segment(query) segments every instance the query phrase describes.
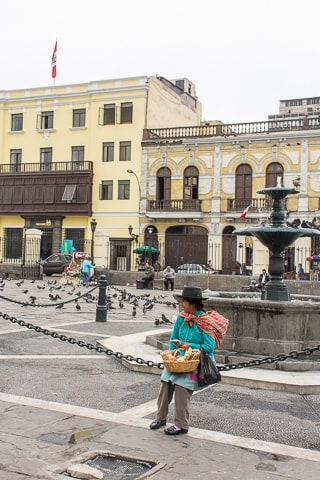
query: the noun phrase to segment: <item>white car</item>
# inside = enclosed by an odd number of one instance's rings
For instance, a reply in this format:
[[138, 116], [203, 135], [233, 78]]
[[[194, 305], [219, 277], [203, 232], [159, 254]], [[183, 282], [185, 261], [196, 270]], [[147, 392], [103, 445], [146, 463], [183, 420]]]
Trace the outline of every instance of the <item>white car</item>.
[[203, 265], [199, 264], [194, 264], [188, 263], [186, 264], [180, 265], [177, 269], [177, 273], [181, 273], [200, 274], [208, 274], [208, 268]]

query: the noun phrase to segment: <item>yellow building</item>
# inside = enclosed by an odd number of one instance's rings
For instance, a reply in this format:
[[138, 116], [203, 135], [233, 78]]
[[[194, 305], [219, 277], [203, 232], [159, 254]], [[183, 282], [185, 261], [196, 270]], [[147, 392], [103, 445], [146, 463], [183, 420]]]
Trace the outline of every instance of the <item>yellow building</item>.
[[[175, 268], [184, 263], [205, 264], [211, 259], [213, 267], [221, 273], [230, 274], [236, 272], [235, 261], [241, 262], [244, 273], [258, 275], [262, 269], [268, 267], [268, 250], [254, 237], [241, 237], [231, 234], [237, 228], [268, 223], [271, 207], [270, 199], [256, 193], [260, 188], [276, 186], [279, 176], [283, 185], [293, 188], [295, 184], [299, 193], [287, 197], [285, 208], [288, 212], [287, 221], [312, 222], [316, 229], [320, 213], [320, 128], [318, 115], [294, 115], [282, 113], [282, 117], [266, 121], [243, 124], [224, 125], [220, 123], [203, 123], [199, 126], [182, 128], [150, 129], [144, 132], [142, 163], [146, 167], [147, 175], [142, 178], [141, 190], [146, 192], [146, 204], [141, 217], [141, 228], [147, 232], [152, 225], [153, 229], [150, 242], [159, 247], [163, 264], [168, 264]], [[300, 262], [307, 273], [311, 263], [306, 259], [311, 255], [320, 253], [319, 240], [308, 238], [301, 238], [285, 250], [285, 272], [291, 272]], [[247, 217], [240, 218], [242, 212], [250, 206]]]
[[[97, 265], [107, 265], [114, 269], [130, 269], [132, 242], [127, 228], [131, 225], [135, 235], [139, 232], [140, 179], [145, 173], [141, 164], [141, 142], [144, 129], [190, 125], [199, 125], [201, 117], [201, 104], [195, 95], [195, 87], [188, 79], [168, 80], [162, 77], [137, 77], [98, 81], [83, 84], [57, 86], [0, 92], [0, 213], [1, 261], [24, 261], [23, 244], [26, 230], [40, 230], [41, 240], [39, 255], [43, 255], [49, 250], [55, 252], [73, 245], [76, 250], [93, 252]], [[92, 216], [97, 223], [95, 230]]]

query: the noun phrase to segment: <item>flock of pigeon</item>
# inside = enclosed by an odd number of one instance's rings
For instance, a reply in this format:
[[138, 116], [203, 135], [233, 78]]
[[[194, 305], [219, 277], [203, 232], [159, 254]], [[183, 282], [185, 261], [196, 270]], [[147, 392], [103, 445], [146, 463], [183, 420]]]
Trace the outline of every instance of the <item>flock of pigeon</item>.
[[311, 222], [304, 220], [302, 221], [298, 218], [295, 219], [291, 222], [287, 221], [286, 224], [287, 226], [295, 228], [308, 228], [313, 229], [320, 230], [320, 227], [316, 217], [315, 216]]
[[[107, 310], [116, 310], [125, 308], [130, 311], [133, 318], [141, 318], [141, 314], [146, 315], [153, 310], [155, 306], [162, 305], [169, 307], [177, 308], [179, 303], [166, 300], [166, 295], [152, 296], [149, 292], [139, 296], [118, 287], [107, 286], [106, 303]], [[72, 283], [61, 284], [57, 279], [37, 283], [36, 287], [40, 294], [41, 290], [48, 292], [48, 298], [54, 307], [59, 310], [63, 309], [66, 304], [74, 303], [76, 311], [81, 311], [80, 301], [87, 303], [95, 303], [98, 299], [98, 286], [93, 288], [76, 286]], [[35, 283], [35, 280], [26, 280], [22, 279], [14, 283], [27, 299], [22, 301], [18, 301], [21, 307], [32, 306], [47, 306], [51, 304], [43, 303], [45, 292], [41, 293], [41, 300], [34, 294], [35, 286], [31, 285]], [[163, 325], [173, 324], [173, 321], [168, 318], [164, 313], [161, 313], [161, 318], [155, 318], [154, 324], [156, 327]], [[9, 278], [0, 278], [0, 291], [4, 291], [6, 282], [13, 281]], [[66, 299], [66, 295], [71, 296], [70, 300]], [[94, 296], [93, 292], [97, 293]]]

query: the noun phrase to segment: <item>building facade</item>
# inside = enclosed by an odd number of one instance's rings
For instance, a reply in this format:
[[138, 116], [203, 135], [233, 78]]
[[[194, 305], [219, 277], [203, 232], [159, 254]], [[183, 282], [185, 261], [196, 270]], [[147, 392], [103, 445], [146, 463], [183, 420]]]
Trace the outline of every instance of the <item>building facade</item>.
[[[93, 241], [95, 261], [99, 265], [107, 265], [114, 269], [131, 269], [132, 238], [127, 230], [130, 224], [136, 233], [139, 229], [140, 178], [144, 176], [141, 167], [141, 142], [144, 129], [199, 124], [201, 117], [201, 104], [195, 95], [195, 87], [188, 79], [168, 80], [162, 77], [138, 77], [99, 81], [84, 84], [57, 86], [0, 92], [0, 260], [4, 262], [14, 260], [24, 262], [23, 245], [26, 231], [34, 229], [40, 231], [39, 257], [45, 255], [47, 251], [58, 252], [63, 248], [63, 240], [71, 240], [66, 244], [80, 251], [92, 251]], [[91, 226], [93, 217], [96, 223], [95, 231]]]
[[[250, 224], [267, 224], [271, 209], [270, 198], [257, 194], [258, 189], [275, 186], [280, 178], [281, 184], [297, 189], [298, 193], [286, 198], [287, 221], [309, 222], [317, 229], [320, 212], [320, 126], [318, 117], [304, 115], [289, 119], [275, 119], [262, 122], [229, 125], [204, 123], [200, 126], [166, 129], [149, 129], [145, 131], [142, 146], [142, 165], [147, 174], [142, 179], [142, 190], [146, 192], [146, 204], [141, 216], [141, 228], [146, 230], [153, 226], [153, 244], [158, 242], [163, 262], [175, 268], [184, 263], [196, 263], [205, 264], [210, 260], [217, 271], [226, 274], [236, 273], [235, 261], [241, 264], [243, 273], [258, 275], [262, 269], [268, 267], [268, 251], [256, 238], [232, 235], [234, 230]], [[285, 251], [285, 269], [289, 274], [301, 262], [307, 273], [310, 269], [309, 256], [320, 253], [317, 239], [301, 238]], [[250, 207], [245, 218], [240, 214]]]

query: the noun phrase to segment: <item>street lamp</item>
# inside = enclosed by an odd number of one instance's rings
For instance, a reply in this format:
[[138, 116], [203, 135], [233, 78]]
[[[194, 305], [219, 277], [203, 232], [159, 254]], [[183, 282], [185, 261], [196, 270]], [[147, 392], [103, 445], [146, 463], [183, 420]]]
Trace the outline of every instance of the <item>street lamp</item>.
[[92, 234], [91, 239], [91, 255], [92, 263], [94, 263], [94, 236], [97, 224], [97, 221], [94, 219], [92, 219], [90, 223], [91, 233]]
[[243, 243], [239, 243], [239, 259], [241, 263], [242, 273], [244, 276], [246, 272], [243, 271], [243, 250], [244, 246]]
[[131, 169], [127, 169], [127, 173], [132, 174], [134, 175], [137, 181], [139, 190], [139, 205], [140, 203], [141, 191], [141, 187], [139, 179], [136, 173]]
[[129, 225], [128, 228], [129, 234], [132, 240], [134, 240], [136, 242], [138, 241], [138, 237], [140, 236], [133, 233], [133, 229], [132, 225]]

